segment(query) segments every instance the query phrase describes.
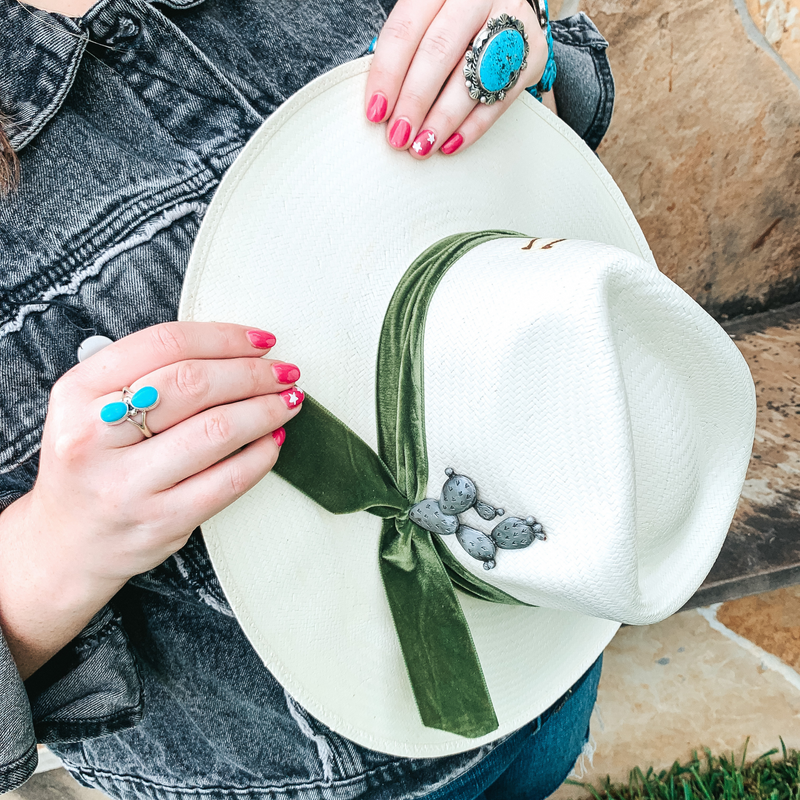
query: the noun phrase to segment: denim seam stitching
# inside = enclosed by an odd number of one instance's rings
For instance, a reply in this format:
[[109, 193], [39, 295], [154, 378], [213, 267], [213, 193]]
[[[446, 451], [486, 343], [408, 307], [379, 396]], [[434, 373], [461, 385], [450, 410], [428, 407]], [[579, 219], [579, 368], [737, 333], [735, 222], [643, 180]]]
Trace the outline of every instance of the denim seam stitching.
[[3, 765], [3, 772], [8, 771], [27, 761], [37, 749], [37, 744], [35, 739], [28, 748], [22, 755], [10, 762]]
[[[95, 257], [101, 250], [113, 247], [154, 216], [182, 202], [194, 199], [207, 192], [220, 180], [225, 168], [220, 171], [212, 169], [207, 163], [199, 169], [181, 177], [172, 185], [167, 187], [154, 196], [144, 192], [124, 205], [102, 226], [92, 225], [76, 234], [75, 238], [88, 234], [84, 241], [76, 244], [69, 257], [45, 276], [51, 281], [69, 277], [72, 268], [79, 260], [83, 262], [92, 250]], [[30, 305], [39, 305], [50, 302], [38, 299], [32, 290], [28, 297], [12, 302], [6, 300], [0, 303], [0, 313], [13, 306]], [[233, 152], [237, 152], [242, 148], [238, 142], [214, 155], [216, 160], [226, 160]], [[43, 276], [38, 276], [15, 287], [14, 294], [24, 294]], [[10, 320], [0, 320], [0, 330], [8, 325]], [[154, 199], [159, 203], [154, 207], [149, 205]]]
[[200, 794], [221, 791], [232, 793], [239, 793], [253, 791], [265, 791], [281, 793], [306, 789], [312, 789], [326, 787], [346, 786], [376, 775], [389, 767], [403, 764], [404, 759], [397, 759], [361, 773], [355, 776], [329, 781], [317, 781], [282, 785], [250, 785], [238, 787], [223, 786], [191, 787], [172, 786], [129, 774], [124, 775], [116, 774], [112, 772], [79, 766], [72, 766], [73, 770], [82, 774], [122, 783], [137, 784], [180, 794]]
[[608, 48], [608, 44], [604, 41], [582, 42], [577, 42], [573, 39], [569, 37], [553, 36], [554, 40], [561, 44], [575, 49], [595, 51], [604, 51]]
[[[152, 195], [145, 194], [132, 200], [128, 205], [123, 206], [101, 228], [95, 225], [77, 234], [75, 238], [91, 233], [84, 241], [71, 250], [70, 255], [58, 264], [53, 271], [47, 273], [47, 278], [53, 282], [68, 278], [73, 268], [79, 263], [85, 263], [90, 253], [95, 256], [101, 255], [100, 251], [114, 246], [159, 213], [190, 198], [196, 199], [196, 194], [206, 192], [220, 178], [205, 164], [200, 170], [181, 178], [156, 196], [157, 206], [147, 205], [154, 200]], [[4, 311], [12, 306], [39, 305], [49, 302], [35, 295], [33, 286], [41, 275], [15, 287], [12, 296], [20, 296], [19, 300], [0, 302], [0, 311]], [[9, 319], [0, 323], [0, 331], [13, 321]], [[0, 338], [7, 334], [0, 333]], [[147, 216], [142, 218], [144, 212]]]
[[142, 711], [144, 707], [143, 699], [140, 691], [140, 699], [135, 703], [110, 713], [99, 716], [85, 717], [71, 717], [68, 719], [61, 719], [44, 717], [37, 721], [37, 725], [45, 726], [49, 725], [54, 726], [70, 726], [88, 724], [108, 723], [116, 721], [118, 718]]
[[[38, 753], [36, 739], [32, 743], [22, 756], [9, 764], [4, 765], [0, 777], [0, 792], [12, 791], [27, 780], [31, 776], [35, 770], [35, 765], [38, 761]], [[17, 783], [15, 780], [15, 772], [20, 773], [21, 780]]]
[[[591, 47], [592, 48], [605, 49], [609, 46], [607, 41], [599, 32], [591, 21], [578, 20], [573, 23], [566, 24], [562, 21], [555, 21], [552, 27], [553, 38], [563, 44], [583, 48]], [[590, 37], [587, 42], [585, 35]]]
[[111, 636], [118, 632], [122, 629], [121, 621], [113, 616], [109, 621], [96, 631], [88, 634], [80, 634], [73, 640], [73, 644], [78, 646], [82, 649], [86, 649], [100, 646]]
[[[223, 87], [231, 93], [231, 104], [237, 111], [253, 115], [263, 123], [263, 118], [242, 93], [225, 75], [220, 69], [186, 34], [181, 28], [174, 23], [162, 12], [151, 4], [144, 4], [144, 9], [152, 14], [148, 19], [160, 28], [160, 33], [167, 33], [173, 43], [177, 43], [192, 61], [202, 65], [205, 70]], [[151, 114], [153, 120], [175, 144], [185, 147], [180, 141], [176, 139], [171, 130], [161, 125], [160, 121]], [[249, 137], [245, 135], [242, 141], [236, 142], [236, 147], [240, 149]], [[237, 125], [239, 135], [245, 133], [241, 125]], [[116, 73], [127, 83], [123, 75]], [[137, 95], [141, 98], [141, 93], [135, 89]]]
[[600, 98], [591, 122], [586, 131], [585, 135], [587, 143], [592, 150], [596, 150], [603, 138], [609, 126], [613, 108], [613, 77], [604, 51], [596, 51], [591, 54], [600, 87]]
[[[109, 64], [105, 64], [106, 68], [116, 75], [122, 83], [128, 85], [141, 101], [147, 110], [150, 119], [173, 145], [179, 149], [188, 151], [194, 155], [201, 155], [175, 136], [172, 130], [161, 122], [153, 113], [139, 90], [130, 84], [124, 73], [119, 71]], [[237, 123], [236, 128], [237, 140], [234, 145], [237, 149], [241, 149], [249, 137], [241, 125]], [[240, 94], [239, 90], [233, 85], [228, 86], [228, 80], [223, 75], [220, 79], [231, 91]], [[206, 163], [217, 155], [212, 153], [204, 156]], [[244, 102], [253, 113], [260, 117], [244, 97]], [[237, 110], [242, 110], [241, 106], [231, 106]]]
[[[201, 579], [190, 573], [186, 578], [199, 595], [201, 588], [209, 593], [216, 601], [230, 609], [228, 601], [221, 589], [221, 585], [219, 592], [207, 579], [205, 565], [194, 555], [193, 548], [185, 553], [180, 551], [172, 556], [179, 555], [184, 559], [189, 560], [194, 568], [194, 572], [199, 574], [203, 578]], [[216, 578], [212, 567], [211, 572], [215, 579]]]
[[[146, 218], [141, 218], [121, 232], [113, 243], [106, 239], [101, 247], [96, 247], [92, 257], [86, 261], [90, 262], [95, 260], [106, 250], [123, 241], [157, 215], [190, 200], [197, 201], [200, 196], [213, 187], [215, 179], [212, 175], [205, 185], [187, 195], [175, 197], [154, 208]], [[12, 456], [13, 463], [6, 470], [0, 464], [0, 475], [13, 471], [35, 456], [41, 448], [41, 431], [38, 427], [21, 432], [5, 446], [14, 452]], [[50, 300], [36, 299], [31, 297], [28, 301], [17, 303], [17, 315], [22, 314], [27, 307], [22, 320], [30, 313], [36, 313], [45, 310], [51, 306]], [[17, 321], [9, 318], [4, 324], [0, 324], [0, 340], [11, 333], [8, 330], [4, 334], [1, 329]], [[70, 275], [67, 267], [58, 267], [57, 272], [65, 272], [64, 278]], [[70, 292], [61, 292], [58, 296], [75, 295], [80, 289]], [[210, 171], [205, 169], [192, 177], [197, 178]], [[16, 492], [8, 492], [0, 497], [13, 496]], [[77, 257], [78, 253], [74, 253], [70, 260]], [[31, 283], [23, 284], [23, 289]], [[46, 308], [34, 308], [43, 306]], [[185, 183], [181, 188], [185, 188]]]

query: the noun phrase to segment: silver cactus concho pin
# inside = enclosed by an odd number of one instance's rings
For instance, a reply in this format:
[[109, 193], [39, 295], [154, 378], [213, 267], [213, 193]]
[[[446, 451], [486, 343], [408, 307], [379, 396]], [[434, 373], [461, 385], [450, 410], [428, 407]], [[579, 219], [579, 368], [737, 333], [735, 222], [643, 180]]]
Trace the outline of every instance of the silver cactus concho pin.
[[439, 500], [427, 499], [416, 504], [409, 510], [409, 518], [423, 529], [442, 536], [455, 534], [461, 546], [472, 557], [483, 562], [484, 569], [489, 570], [496, 566], [496, 549], [522, 549], [531, 545], [535, 539], [547, 540], [542, 526], [531, 515], [524, 518], [509, 517], [499, 522], [489, 535], [463, 524], [458, 516], [473, 507], [482, 519], [489, 521], [505, 514], [504, 508], [496, 508], [479, 500], [476, 484], [468, 477], [456, 473], [450, 467], [444, 471], [448, 477], [443, 487]]

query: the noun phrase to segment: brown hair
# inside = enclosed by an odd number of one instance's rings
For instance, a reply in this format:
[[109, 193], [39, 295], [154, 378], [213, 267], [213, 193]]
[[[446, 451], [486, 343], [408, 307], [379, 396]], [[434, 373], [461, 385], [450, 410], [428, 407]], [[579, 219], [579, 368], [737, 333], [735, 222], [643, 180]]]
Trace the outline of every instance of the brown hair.
[[19, 160], [2, 128], [0, 128], [0, 196], [6, 196], [19, 180]]

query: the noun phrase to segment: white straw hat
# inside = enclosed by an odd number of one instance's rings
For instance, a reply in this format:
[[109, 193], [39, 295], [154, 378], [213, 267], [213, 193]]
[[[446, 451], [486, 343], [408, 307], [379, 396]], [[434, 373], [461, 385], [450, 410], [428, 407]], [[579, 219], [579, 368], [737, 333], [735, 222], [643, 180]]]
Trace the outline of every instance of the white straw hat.
[[[266, 666], [300, 703], [331, 729], [369, 748], [403, 756], [426, 757], [456, 753], [495, 740], [541, 714], [589, 667], [622, 623], [651, 624], [680, 609], [706, 576], [722, 545], [744, 480], [756, 424], [754, 388], [746, 363], [726, 334], [690, 297], [658, 271], [634, 216], [602, 164], [559, 119], [523, 93], [483, 139], [461, 154], [419, 162], [386, 146], [383, 128], [366, 122], [362, 109], [368, 58], [337, 68], [290, 98], [257, 132], [225, 177], [202, 224], [186, 277], [179, 318], [259, 324], [279, 337], [271, 356], [300, 364], [303, 389], [343, 424], [330, 436], [302, 436], [304, 429], [328, 418], [310, 401], [290, 425], [278, 466], [289, 480], [310, 469], [316, 485], [347, 490], [350, 464], [331, 470], [327, 458], [340, 456], [340, 435], [353, 437], [352, 462], [362, 463], [359, 448], [381, 454], [404, 499], [396, 522], [363, 511], [335, 516], [275, 472], [202, 527], [211, 558], [237, 619]], [[429, 626], [451, 597], [457, 595], [497, 722], [493, 727], [422, 723], [429, 673], [431, 695], [446, 695], [470, 717], [475, 665], [441, 662], [456, 634]], [[414, 602], [388, 601], [384, 580], [404, 536], [451, 578], [469, 591], [426, 587]], [[506, 509], [495, 521], [438, 503], [448, 468], [476, 482], [480, 500]], [[412, 504], [425, 499], [460, 525], [458, 535], [428, 533], [405, 519]], [[524, 549], [497, 549], [488, 565], [469, 554], [481, 542], [510, 542], [497, 526], [514, 516]], [[421, 298], [418, 274], [446, 257], [450, 259]], [[409, 372], [378, 384], [376, 364], [390, 373], [402, 358]], [[484, 589], [523, 604], [511, 605], [476, 598]], [[424, 466], [398, 477], [397, 465], [403, 458]], [[525, 235], [456, 236], [496, 228]]]

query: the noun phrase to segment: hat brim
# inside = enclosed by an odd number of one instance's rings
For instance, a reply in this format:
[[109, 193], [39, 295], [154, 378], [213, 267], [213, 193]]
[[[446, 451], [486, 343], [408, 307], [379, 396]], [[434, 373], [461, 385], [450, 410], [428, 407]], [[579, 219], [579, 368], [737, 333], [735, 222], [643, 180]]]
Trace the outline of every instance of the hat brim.
[[[369, 59], [361, 59], [326, 74], [292, 97], [265, 122], [227, 173], [203, 221], [186, 276], [180, 310], [182, 320], [222, 320], [262, 326], [279, 336], [272, 355], [301, 365], [304, 388], [376, 448], [374, 356], [382, 317], [394, 287], [409, 264], [428, 246], [451, 233], [490, 228], [513, 229], [535, 236], [594, 240], [625, 249], [655, 265], [643, 235], [621, 193], [594, 154], [560, 120], [524, 93], [481, 140], [459, 155], [419, 162], [386, 146], [383, 127], [365, 121], [362, 106]], [[496, 732], [477, 740], [423, 727], [412, 695], [377, 566], [379, 520], [365, 513], [343, 518], [328, 514], [275, 475], [270, 475], [244, 497], [202, 526], [215, 571], [242, 628], [269, 670], [296, 700], [330, 728], [363, 746], [401, 756], [434, 757], [465, 751], [508, 734], [543, 712], [589, 667], [617, 631], [618, 623], [564, 611], [495, 605], [460, 595], [500, 723]]]

